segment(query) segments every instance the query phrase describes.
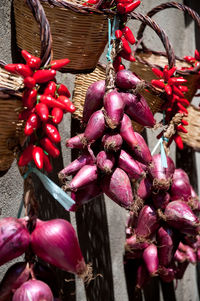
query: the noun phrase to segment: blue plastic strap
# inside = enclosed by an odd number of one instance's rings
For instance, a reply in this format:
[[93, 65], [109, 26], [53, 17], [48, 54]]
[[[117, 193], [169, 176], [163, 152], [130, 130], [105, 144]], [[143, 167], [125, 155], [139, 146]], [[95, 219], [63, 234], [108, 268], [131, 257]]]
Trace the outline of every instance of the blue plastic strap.
[[25, 180], [26, 179], [28, 175], [32, 172], [36, 174], [41, 181], [44, 186], [49, 193], [67, 210], [69, 210], [73, 204], [75, 204], [74, 200], [58, 186], [44, 174], [37, 169], [33, 167], [30, 167], [26, 174], [23, 176]]
[[20, 203], [17, 215], [17, 218], [20, 218], [22, 213], [24, 203], [23, 200], [23, 198]]
[[168, 167], [166, 154], [165, 151], [163, 144], [163, 138], [161, 138], [161, 144], [160, 142], [161, 152], [161, 162], [163, 167], [166, 168]]
[[111, 21], [112, 20], [108, 19], [108, 51], [106, 56], [108, 61], [112, 61], [111, 58], [111, 51], [112, 47], [111, 42]]

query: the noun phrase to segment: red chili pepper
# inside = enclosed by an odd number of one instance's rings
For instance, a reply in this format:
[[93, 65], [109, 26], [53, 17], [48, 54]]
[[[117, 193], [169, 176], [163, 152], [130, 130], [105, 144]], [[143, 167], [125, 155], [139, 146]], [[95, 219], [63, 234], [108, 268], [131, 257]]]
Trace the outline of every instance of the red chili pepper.
[[53, 170], [53, 168], [50, 162], [50, 160], [48, 156], [48, 154], [47, 156], [44, 152], [43, 159], [44, 165], [44, 169], [45, 169], [47, 173], [51, 173]]
[[182, 119], [181, 123], [186, 126], [188, 125], [188, 122], [186, 120]]
[[152, 70], [156, 76], [160, 77], [158, 78], [163, 78], [163, 72], [160, 70], [156, 68], [152, 68]]
[[42, 169], [44, 164], [44, 152], [42, 148], [38, 146], [36, 146], [33, 148], [32, 155], [33, 159], [36, 165], [39, 169]]
[[63, 95], [67, 97], [70, 97], [71, 95], [67, 87], [63, 84], [58, 84], [57, 87], [57, 91], [55, 91], [59, 94], [57, 95]]
[[27, 120], [30, 115], [35, 112], [35, 107], [31, 108], [33, 109], [29, 109], [23, 110], [20, 114], [19, 112], [18, 119], [21, 120]]
[[57, 85], [54, 81], [50, 81], [47, 85], [43, 93], [43, 95], [52, 96], [54, 97], [55, 96], [56, 88], [57, 90]]
[[122, 3], [126, 4], [131, 3], [134, 1], [132, 0], [115, 0], [116, 3]]
[[59, 100], [60, 102], [65, 104], [65, 108], [64, 110], [68, 112], [73, 113], [75, 112], [76, 108], [73, 104], [66, 96], [61, 95], [57, 98], [58, 102]]
[[168, 70], [168, 74], [169, 78], [173, 75], [177, 68], [176, 67], [172, 67], [172, 68]]
[[56, 75], [56, 71], [54, 70], [39, 70], [34, 73], [33, 78], [35, 79], [36, 83], [45, 83], [54, 79]]
[[33, 69], [39, 69], [39, 68], [41, 64], [41, 59], [35, 56], [31, 55], [28, 51], [24, 50], [22, 50], [21, 53], [26, 62], [27, 62], [28, 66], [32, 68]]
[[119, 29], [115, 31], [115, 37], [118, 39], [120, 39], [122, 36], [123, 35], [121, 29], [120, 31]]
[[59, 157], [60, 153], [59, 149], [56, 148], [54, 144], [53, 144], [49, 138], [45, 137], [41, 139], [40, 142], [40, 143], [43, 148], [48, 154], [54, 158]]
[[167, 82], [169, 80], [168, 67], [169, 66], [165, 65], [163, 71], [163, 76], [165, 81]]
[[124, 36], [122, 36], [121, 39], [123, 47], [123, 51], [128, 54], [131, 54], [131, 49], [128, 42]]
[[49, 123], [44, 123], [43, 128], [44, 132], [53, 143], [58, 143], [62, 140], [61, 139], [60, 135], [56, 127], [53, 125]]
[[53, 118], [52, 117], [52, 121], [56, 124], [58, 124], [62, 121], [63, 117], [63, 110], [62, 110], [59, 108], [55, 108], [57, 107], [53, 108], [51, 114]]
[[134, 56], [130, 54], [128, 54], [124, 51], [121, 51], [119, 54], [121, 57], [131, 62], [135, 62], [136, 60]]
[[114, 61], [113, 64], [113, 66], [116, 72], [120, 71], [118, 70], [121, 63], [121, 57], [119, 56], [117, 56]]
[[168, 85], [164, 85], [166, 86], [164, 87], [167, 94], [170, 95], [172, 94], [172, 90], [171, 86], [167, 84]]
[[179, 96], [179, 97], [184, 98], [184, 94], [180, 91], [182, 90], [179, 90], [177, 86], [173, 86], [172, 90], [173, 88], [173, 93], [174, 93]]
[[29, 88], [32, 89], [34, 86], [35, 88], [36, 83], [35, 79], [33, 77], [29, 76], [27, 77], [25, 77], [24, 80], [24, 85]]
[[118, 69], [118, 71], [126, 69], [124, 65], [122, 64], [121, 63]]
[[196, 60], [200, 60], [200, 54], [198, 50], [196, 48], [195, 51], [195, 58]]
[[38, 128], [39, 124], [39, 120], [38, 116], [34, 113], [32, 113], [27, 120], [25, 125], [24, 132], [26, 136], [28, 136], [32, 135], [32, 134], [34, 131], [35, 130]]
[[133, 43], [134, 45], [136, 41], [134, 36], [131, 30], [128, 26], [125, 26], [122, 30], [122, 34], [123, 32], [124, 36], [129, 43], [133, 45]]
[[194, 63], [195, 62], [195, 58], [191, 56], [184, 56], [184, 60], [190, 63]]
[[188, 132], [182, 125], [178, 125], [177, 127], [177, 131], [183, 132], [184, 133], [188, 133]]
[[21, 167], [26, 165], [33, 159], [32, 154], [33, 149], [35, 146], [33, 144], [29, 144], [23, 151], [20, 157], [18, 162], [18, 166], [20, 166]]
[[47, 105], [43, 103], [38, 103], [35, 108], [36, 110], [37, 115], [38, 115], [43, 122], [46, 122], [49, 118], [49, 111]]
[[157, 87], [155, 88], [164, 89], [165, 88], [165, 84], [164, 84], [163, 80], [152, 80], [151, 82], [153, 86]]
[[60, 69], [66, 65], [70, 62], [70, 60], [66, 58], [67, 59], [54, 60], [50, 62], [51, 69], [55, 70], [59, 70]]
[[182, 139], [178, 134], [177, 134], [173, 136], [175, 142], [178, 148], [182, 150], [184, 147]]
[[177, 105], [179, 108], [180, 109], [179, 112], [188, 114], [188, 111], [187, 110], [181, 103], [177, 102]]
[[46, 104], [47, 106], [51, 108], [56, 107], [57, 107], [63, 110], [67, 110], [67, 106], [61, 101], [60, 100], [60, 95], [56, 100], [54, 97], [45, 95], [39, 95], [37, 99], [42, 103]]
[[189, 106], [190, 104], [188, 100], [184, 98], [179, 98], [178, 101], [179, 102], [186, 106]]
[[137, 0], [129, 4], [122, 3], [118, 3], [117, 5], [117, 9], [120, 14], [126, 14], [130, 13], [134, 10], [139, 6], [141, 2], [140, 0]]
[[16, 68], [15, 68], [17, 73], [25, 78], [26, 77], [31, 76], [33, 75], [33, 71], [31, 69], [28, 65], [21, 64], [17, 64]]
[[187, 86], [179, 85], [177, 86], [179, 89], [180, 90], [183, 92], [188, 92], [188, 87]]
[[31, 109], [34, 105], [37, 99], [37, 90], [33, 89], [29, 90], [25, 90], [23, 93], [22, 99], [23, 105], [23, 106], [29, 108], [27, 109]]
[[19, 64], [8, 64], [4, 66], [4, 69], [8, 71], [9, 72], [16, 74], [18, 74], [16, 71], [16, 66]]
[[187, 80], [181, 77], [173, 77], [169, 79], [168, 83], [171, 85], [178, 85], [183, 84], [187, 82]]

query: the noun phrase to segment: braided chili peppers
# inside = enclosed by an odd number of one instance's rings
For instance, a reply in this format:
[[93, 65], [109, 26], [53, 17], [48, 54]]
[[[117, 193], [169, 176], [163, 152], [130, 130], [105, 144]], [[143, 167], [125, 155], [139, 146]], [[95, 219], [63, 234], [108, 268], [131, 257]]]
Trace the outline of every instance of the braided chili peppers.
[[24, 109], [19, 115], [19, 119], [25, 121], [25, 125], [24, 132], [27, 137], [30, 137], [29, 145], [24, 149], [19, 159], [18, 164], [20, 166], [24, 166], [33, 160], [39, 169], [43, 168], [48, 172], [52, 171], [52, 167], [49, 158], [50, 156], [54, 157], [58, 157], [60, 152], [54, 144], [59, 143], [61, 138], [56, 126], [58, 124], [62, 121], [63, 114], [68, 112], [73, 113], [76, 109], [69, 99], [70, 93], [65, 85], [57, 83], [55, 78], [57, 69], [58, 70], [69, 63], [69, 59], [63, 59], [51, 61], [49, 65], [45, 67], [41, 67], [41, 62], [40, 58], [33, 56], [24, 49], [21, 53], [27, 64], [9, 64], [5, 66], [6, 70], [16, 74], [20, 74], [24, 79], [24, 83], [25, 89], [22, 98]]

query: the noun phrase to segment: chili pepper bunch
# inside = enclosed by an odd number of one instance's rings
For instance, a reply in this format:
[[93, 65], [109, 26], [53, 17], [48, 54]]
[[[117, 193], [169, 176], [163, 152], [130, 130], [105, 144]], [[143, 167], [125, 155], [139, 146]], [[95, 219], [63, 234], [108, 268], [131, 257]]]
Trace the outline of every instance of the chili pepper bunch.
[[41, 67], [41, 59], [32, 55], [25, 50], [22, 50], [21, 53], [27, 64], [9, 64], [5, 65], [5, 69], [10, 72], [21, 75], [24, 79], [24, 83], [25, 89], [22, 96], [22, 101], [24, 109], [19, 115], [19, 120], [25, 120], [24, 134], [29, 138], [29, 144], [23, 151], [19, 159], [18, 164], [20, 166], [26, 166], [30, 161], [34, 160], [36, 166], [40, 169], [44, 168], [48, 172], [52, 172], [52, 166], [50, 160], [50, 156], [54, 158], [58, 157], [60, 153], [55, 144], [60, 142], [61, 138], [56, 125], [62, 122], [63, 114], [68, 112], [73, 113], [76, 109], [69, 99], [70, 93], [67, 87], [62, 84], [57, 84], [55, 77], [56, 75], [56, 71], [61, 69], [64, 66], [69, 63], [69, 59], [53, 60], [47, 67]]
[[188, 69], [192, 69], [200, 64], [200, 53], [196, 48], [194, 56], [195, 57], [191, 56], [184, 56], [184, 60], [189, 63], [192, 64], [192, 67], [186, 68]]
[[[178, 77], [174, 76], [176, 70], [176, 66], [169, 69], [167, 64], [162, 71], [156, 68], [152, 68], [152, 70], [159, 79], [153, 79], [151, 82], [154, 87], [160, 89], [165, 90], [167, 100], [162, 107], [162, 110], [166, 112], [166, 122], [169, 122], [174, 115], [179, 112], [185, 115], [189, 114], [186, 108], [189, 104], [189, 101], [185, 98], [184, 93], [188, 92], [188, 87], [183, 85], [188, 81], [182, 77]], [[183, 143], [181, 137], [176, 133], [172, 138], [169, 144], [174, 140], [177, 145], [181, 149], [183, 149]], [[183, 127], [188, 125], [186, 120], [182, 119], [181, 124], [177, 126], [177, 132], [187, 133], [187, 130]]]

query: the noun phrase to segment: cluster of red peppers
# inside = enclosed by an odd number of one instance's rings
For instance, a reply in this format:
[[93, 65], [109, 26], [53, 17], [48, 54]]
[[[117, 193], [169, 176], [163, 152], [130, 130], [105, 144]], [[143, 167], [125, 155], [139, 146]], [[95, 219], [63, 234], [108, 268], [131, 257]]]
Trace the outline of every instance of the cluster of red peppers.
[[194, 57], [190, 56], [184, 56], [184, 60], [189, 63], [192, 64], [192, 67], [186, 68], [188, 69], [192, 69], [200, 64], [200, 54], [198, 50], [196, 48]]
[[56, 71], [61, 69], [64, 66], [69, 63], [69, 59], [52, 60], [49, 65], [45, 67], [41, 67], [41, 59], [32, 55], [25, 50], [22, 50], [21, 53], [27, 64], [6, 64], [5, 69], [10, 72], [21, 75], [24, 79], [24, 83], [25, 89], [23, 93], [22, 100], [24, 110], [19, 115], [19, 120], [25, 120], [24, 134], [29, 138], [28, 146], [23, 151], [19, 159], [18, 164], [20, 166], [25, 166], [33, 159], [38, 169], [44, 168], [48, 173], [52, 171], [52, 167], [49, 156], [55, 158], [59, 156], [60, 150], [54, 145], [61, 141], [60, 135], [56, 125], [60, 123], [63, 117], [63, 114], [68, 112], [72, 113], [75, 111], [75, 107], [69, 99], [70, 93], [67, 87], [62, 84], [57, 84], [55, 77], [56, 75]]
[[[125, 15], [130, 13], [134, 10], [140, 5], [141, 1], [139, 0], [116, 0], [114, 1], [116, 5], [116, 6], [113, 7], [113, 1], [105, 0], [97, 7], [100, 9], [107, 9], [109, 8], [113, 9], [117, 9], [117, 12], [122, 15]], [[90, 6], [97, 5], [99, 2], [99, 0], [88, 0], [82, 4], [85, 6]]]
[[[160, 89], [165, 90], [166, 94], [167, 100], [162, 107], [162, 110], [166, 112], [166, 122], [169, 122], [174, 115], [179, 112], [185, 115], [189, 114], [188, 113], [187, 109], [185, 108], [189, 106], [189, 101], [185, 98], [184, 93], [188, 92], [188, 87], [183, 85], [188, 81], [182, 77], [178, 77], [174, 76], [176, 70], [176, 66], [169, 69], [167, 64], [162, 71], [156, 68], [152, 68], [152, 70], [159, 79], [157, 80], [152, 80], [151, 82], [154, 87]], [[176, 133], [172, 138], [169, 144], [174, 140], [177, 145], [180, 149], [183, 149], [183, 145], [182, 138]], [[180, 132], [187, 133], [187, 130], [183, 127], [188, 125], [186, 120], [182, 119], [181, 124], [176, 127], [177, 131]], [[159, 135], [159, 137], [163, 135]]]

